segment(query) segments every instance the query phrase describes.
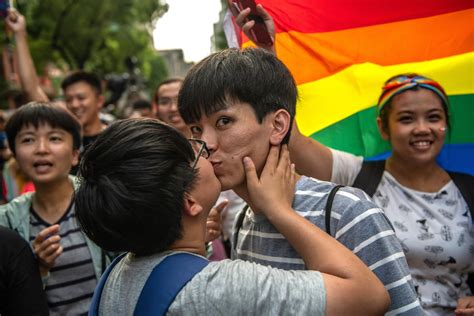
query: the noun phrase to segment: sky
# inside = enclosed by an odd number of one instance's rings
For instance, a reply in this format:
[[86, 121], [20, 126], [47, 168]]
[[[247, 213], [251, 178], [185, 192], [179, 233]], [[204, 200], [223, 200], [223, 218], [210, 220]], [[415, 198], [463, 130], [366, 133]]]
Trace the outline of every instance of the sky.
[[198, 1], [192, 0], [165, 0], [169, 5], [169, 9], [167, 13], [160, 18], [153, 33], [155, 49], [174, 49], [179, 48], [183, 49], [185, 61], [189, 62], [193, 61], [196, 62], [202, 59], [211, 53], [211, 37], [213, 33], [213, 24], [218, 21], [221, 8], [220, 0], [202, 0]]

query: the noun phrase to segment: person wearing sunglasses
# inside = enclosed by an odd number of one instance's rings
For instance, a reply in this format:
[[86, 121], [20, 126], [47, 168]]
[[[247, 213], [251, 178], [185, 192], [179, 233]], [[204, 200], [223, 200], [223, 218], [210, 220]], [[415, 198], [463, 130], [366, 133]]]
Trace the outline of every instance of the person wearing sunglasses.
[[161, 293], [168, 289], [168, 282], [153, 282], [158, 303], [142, 304], [142, 295], [146, 296], [151, 274], [177, 256], [187, 256], [188, 260], [170, 266], [167, 276], [186, 273], [196, 265], [196, 260], [190, 261], [189, 256], [205, 261], [205, 234], [207, 217], [221, 190], [221, 185], [208, 158], [209, 152], [204, 141], [186, 138], [172, 127], [153, 119], [128, 119], [115, 122], [104, 131], [86, 153], [80, 167], [81, 184], [76, 193], [77, 218], [87, 235], [104, 248], [125, 253], [102, 278], [104, 282], [101, 291], [96, 288], [97, 303], [92, 305], [89, 315], [132, 315], [142, 308], [151, 314], [184, 315], [337, 315], [345, 314], [378, 315], [388, 308], [389, 297], [381, 282], [354, 254], [294, 211], [291, 206], [296, 180], [296, 175], [286, 147], [273, 146], [262, 173], [257, 176], [253, 162], [248, 156], [245, 161], [249, 190], [259, 198], [254, 201], [300, 254], [309, 271], [287, 271], [240, 260], [226, 260], [204, 263], [172, 298], [161, 313], [152, 313], [163, 304]]

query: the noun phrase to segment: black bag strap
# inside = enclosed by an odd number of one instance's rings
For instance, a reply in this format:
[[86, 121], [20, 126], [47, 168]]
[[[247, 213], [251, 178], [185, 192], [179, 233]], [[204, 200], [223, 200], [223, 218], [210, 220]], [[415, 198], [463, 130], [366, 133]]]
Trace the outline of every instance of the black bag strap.
[[371, 161], [366, 161], [364, 160], [360, 171], [356, 178], [355, 183], [351, 186], [361, 189], [366, 192], [369, 196], [373, 196], [381, 180], [383, 173], [385, 169], [385, 160]]
[[235, 252], [237, 244], [238, 240], [238, 236], [246, 213], [249, 208], [250, 207], [247, 203], [239, 213], [238, 213], [234, 222], [233, 231], [234, 229], [233, 236], [231, 246], [231, 247]]
[[471, 216], [474, 220], [474, 176], [467, 174], [455, 172], [447, 171], [453, 181], [463, 197], [466, 202], [471, 213]]
[[335, 185], [331, 190], [328, 196], [325, 208], [325, 224], [326, 232], [330, 235], [331, 235], [330, 228], [331, 214], [332, 206], [334, 199], [335, 196], [337, 192], [340, 188], [345, 187], [342, 185]]

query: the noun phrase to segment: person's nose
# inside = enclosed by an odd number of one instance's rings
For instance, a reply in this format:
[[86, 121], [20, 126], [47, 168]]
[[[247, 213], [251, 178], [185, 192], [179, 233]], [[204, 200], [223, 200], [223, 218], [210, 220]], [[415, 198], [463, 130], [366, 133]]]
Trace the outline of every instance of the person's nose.
[[203, 131], [200, 138], [206, 143], [206, 146], [210, 154], [211, 154], [217, 150], [218, 146], [218, 139], [216, 134], [212, 129], [208, 128], [203, 128]]
[[72, 98], [70, 101], [69, 99], [68, 106], [74, 109], [79, 107], [80, 106], [80, 102], [79, 99], [75, 98]]
[[425, 120], [421, 119], [416, 121], [416, 125], [414, 131], [417, 134], [425, 134], [430, 132], [430, 123]]
[[43, 154], [48, 152], [49, 150], [49, 142], [45, 139], [38, 139], [38, 140], [36, 143], [35, 153], [39, 154]]
[[175, 98], [171, 100], [171, 111], [174, 112], [178, 112], [178, 105], [177, 98]]

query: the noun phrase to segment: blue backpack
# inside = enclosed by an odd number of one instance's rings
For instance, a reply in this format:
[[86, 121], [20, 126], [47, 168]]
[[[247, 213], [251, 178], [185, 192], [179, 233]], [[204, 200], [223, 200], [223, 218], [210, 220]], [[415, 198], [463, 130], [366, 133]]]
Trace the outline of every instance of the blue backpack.
[[[210, 262], [206, 259], [189, 253], [178, 253], [169, 256], [164, 259], [154, 268], [146, 282], [141, 292], [136, 306], [134, 311], [134, 315], [165, 315], [169, 307], [182, 288], [198, 273]], [[89, 316], [95, 316], [99, 315], [99, 309], [102, 292], [107, 279], [114, 266], [127, 254], [125, 253], [117, 257], [109, 266], [102, 276], [94, 292], [91, 305], [89, 311]]]

